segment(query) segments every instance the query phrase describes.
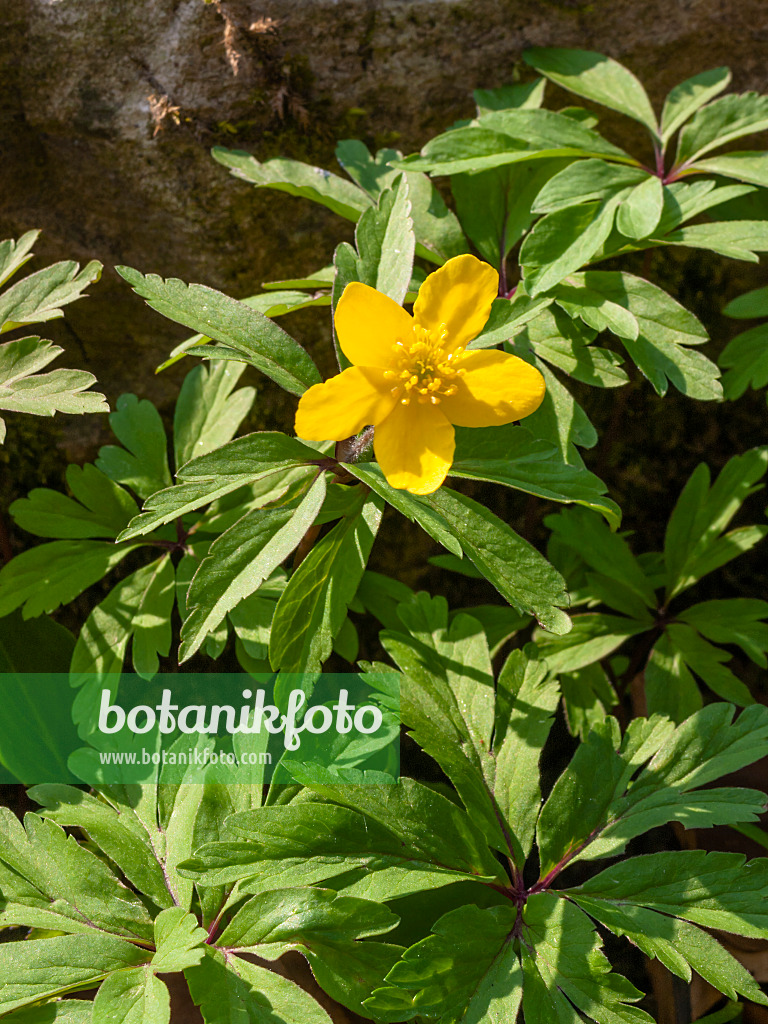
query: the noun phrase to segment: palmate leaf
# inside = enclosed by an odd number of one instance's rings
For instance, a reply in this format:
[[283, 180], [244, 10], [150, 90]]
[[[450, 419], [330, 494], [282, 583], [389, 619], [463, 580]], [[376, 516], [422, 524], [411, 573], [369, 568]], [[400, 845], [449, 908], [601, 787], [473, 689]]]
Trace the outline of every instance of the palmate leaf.
[[[76, 414], [91, 412], [108, 412], [108, 406], [103, 395], [87, 390], [97, 379], [87, 371], [59, 369], [44, 373], [38, 372], [64, 351], [60, 347], [36, 337], [28, 337], [4, 343], [0, 347], [0, 410], [52, 417], [57, 412]], [[5, 424], [0, 418], [0, 444], [5, 437]]]
[[729, 94], [701, 108], [680, 133], [675, 164], [688, 164], [710, 151], [738, 138], [768, 129], [768, 97], [752, 92], [740, 94]]
[[245, 368], [229, 361], [212, 362], [207, 366], [197, 366], [186, 376], [176, 402], [174, 417], [174, 464], [178, 470], [188, 462], [229, 442], [252, 407], [256, 394], [255, 389], [247, 386], [232, 393]]

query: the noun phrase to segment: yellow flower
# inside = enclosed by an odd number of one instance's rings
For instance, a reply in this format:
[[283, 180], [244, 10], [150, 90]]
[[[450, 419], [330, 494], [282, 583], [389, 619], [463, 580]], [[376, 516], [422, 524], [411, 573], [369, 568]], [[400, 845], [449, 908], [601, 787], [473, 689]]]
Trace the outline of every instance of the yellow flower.
[[538, 370], [516, 356], [493, 349], [466, 351], [467, 344], [483, 329], [498, 289], [498, 274], [492, 267], [469, 254], [455, 257], [425, 279], [414, 304], [412, 316], [389, 297], [358, 281], [347, 285], [336, 308], [335, 325], [342, 351], [353, 365], [336, 376], [309, 389], [300, 399], [295, 422], [296, 435], [307, 440], [343, 440], [374, 424], [374, 454], [390, 485], [417, 494], [430, 494], [441, 486], [452, 464], [455, 446], [453, 425], [477, 427], [505, 424], [534, 413], [543, 399], [546, 384]]

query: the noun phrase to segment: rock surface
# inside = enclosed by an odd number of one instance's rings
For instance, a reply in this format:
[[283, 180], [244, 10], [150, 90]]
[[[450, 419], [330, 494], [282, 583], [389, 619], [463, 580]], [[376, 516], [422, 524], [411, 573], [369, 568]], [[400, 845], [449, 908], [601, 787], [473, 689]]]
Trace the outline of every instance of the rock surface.
[[[765, 0], [592, 0], [199, 0], [0, 0], [0, 33], [5, 41], [0, 58], [0, 238], [41, 226], [40, 260], [91, 258], [212, 285], [239, 297], [257, 291], [262, 281], [311, 270], [327, 262], [337, 241], [351, 235], [349, 226], [308, 203], [274, 193], [256, 191], [233, 179], [208, 156], [213, 143], [251, 150], [262, 159], [280, 153], [332, 167], [334, 139], [356, 135], [372, 145], [395, 144], [408, 153], [457, 118], [472, 114], [471, 90], [511, 81], [522, 50], [529, 45], [575, 46], [607, 52], [628, 64], [642, 78], [656, 104], [674, 83], [707, 67], [728, 63], [734, 70], [734, 88], [768, 89], [765, 55], [768, 33]], [[89, 299], [69, 307], [66, 323], [52, 324], [44, 333], [64, 343], [70, 363], [94, 371], [111, 401], [127, 389], [166, 403], [175, 395], [182, 369], [154, 378], [152, 369], [186, 332], [146, 309], [110, 268]], [[285, 323], [327, 363], [327, 314], [296, 314]], [[100, 433], [104, 419], [75, 429]]]

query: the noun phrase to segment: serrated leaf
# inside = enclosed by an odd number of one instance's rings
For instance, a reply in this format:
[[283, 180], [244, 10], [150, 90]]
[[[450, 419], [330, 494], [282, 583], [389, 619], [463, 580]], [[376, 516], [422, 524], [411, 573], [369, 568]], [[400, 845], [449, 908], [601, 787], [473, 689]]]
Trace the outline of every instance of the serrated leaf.
[[397, 304], [402, 304], [411, 280], [415, 240], [410, 212], [409, 190], [404, 177], [400, 176], [395, 181], [392, 187], [381, 194], [378, 205], [365, 211], [358, 222], [355, 233], [356, 244], [359, 255], [357, 262], [358, 279], [393, 299]]
[[727, 399], [734, 400], [742, 396], [749, 387], [759, 389], [768, 385], [768, 324], [761, 324], [737, 335], [724, 347], [719, 360], [720, 366], [726, 370], [723, 380], [724, 395]]
[[[127, 267], [117, 267], [118, 272], [150, 306], [169, 318], [218, 342], [236, 354], [228, 356], [251, 364], [292, 394], [301, 395], [308, 388], [320, 381], [320, 376], [312, 359], [294, 339], [265, 316], [249, 306], [204, 285], [185, 283], [172, 278], [165, 281], [156, 275], [144, 275]], [[215, 347], [200, 349], [202, 354], [215, 354]]]
[[32, 258], [31, 248], [35, 243], [40, 234], [40, 230], [32, 230], [27, 232], [17, 240], [7, 239], [0, 243], [0, 285], [4, 284], [13, 274]]
[[461, 545], [464, 552], [511, 605], [519, 611], [534, 615], [543, 627], [557, 634], [566, 633], [570, 627], [570, 619], [562, 609], [568, 602], [564, 580], [537, 550], [483, 506], [462, 494], [444, 487], [433, 495], [419, 499], [445, 518]]
[[[59, 369], [44, 373], [37, 372], [60, 355], [63, 349], [37, 337], [28, 337], [0, 344], [0, 409], [42, 416], [53, 416], [57, 412], [73, 414], [108, 412], [108, 406], [103, 395], [85, 390], [97, 381], [88, 371]], [[4, 436], [4, 424], [0, 420], [0, 444]]]
[[600, 939], [588, 917], [576, 906], [552, 893], [542, 893], [531, 896], [525, 906], [523, 933], [524, 939], [521, 949], [523, 972], [523, 1011], [527, 1024], [543, 1024], [552, 1020], [569, 1021], [575, 1019], [573, 1007], [599, 1024], [615, 1024], [619, 1022], [651, 1024], [653, 1018], [633, 1005], [643, 996], [626, 978], [612, 972], [610, 964], [600, 949]]
[[19, 281], [0, 295], [0, 333], [33, 323], [43, 322], [64, 316], [61, 307], [79, 298], [86, 287], [101, 277], [102, 264], [95, 260], [88, 263], [78, 274], [80, 264], [70, 261], [64, 261], [45, 268]]
[[455, 457], [449, 474], [456, 477], [495, 482], [550, 500], [580, 504], [602, 513], [613, 528], [620, 522], [620, 510], [610, 499], [603, 497], [605, 486], [599, 479], [584, 468], [570, 465], [563, 462], [556, 447], [543, 439], [533, 438], [524, 427], [510, 425], [491, 428], [457, 428]]
[[573, 615], [571, 632], [562, 637], [552, 637], [542, 633], [537, 636], [542, 655], [553, 673], [573, 672], [598, 662], [616, 650], [631, 637], [649, 630], [649, 623], [612, 615], [596, 613]]
[[41, 815], [63, 826], [83, 828], [91, 838], [120, 869], [128, 880], [160, 907], [172, 906], [172, 897], [165, 883], [165, 876], [150, 834], [134, 813], [120, 813], [104, 799], [100, 799], [72, 786], [50, 784], [34, 787], [28, 791], [31, 798], [42, 805]]
[[156, 953], [152, 960], [152, 970], [158, 973], [170, 973], [182, 971], [187, 968], [199, 964], [205, 954], [205, 944], [208, 936], [205, 930], [199, 926], [195, 917], [180, 907], [172, 907], [162, 911], [155, 920], [154, 927]]
[[56, 936], [40, 941], [4, 943], [0, 947], [0, 1012], [5, 1012], [70, 989], [95, 984], [113, 972], [130, 969], [145, 962], [151, 957], [150, 953], [116, 937], [92, 934]]
[[755, 185], [764, 187], [768, 185], [768, 154], [760, 151], [731, 152], [721, 156], [714, 156], [702, 161], [697, 161], [694, 166], [697, 174], [702, 172], [732, 178]]
[[615, 60], [595, 52], [572, 49], [546, 48], [535, 47], [524, 51], [523, 58], [526, 63], [555, 83], [576, 94], [619, 112], [641, 123], [654, 135], [659, 134], [656, 118], [645, 90], [635, 75]]
[[668, 233], [662, 237], [661, 232], [657, 232], [658, 239], [661, 244], [677, 245], [709, 250], [726, 257], [756, 263], [758, 259], [757, 253], [768, 250], [768, 224], [757, 220], [734, 220], [690, 225]]
[[716, 643], [738, 645], [753, 662], [764, 668], [768, 666], [765, 653], [768, 648], [768, 625], [764, 620], [768, 619], [768, 602], [756, 599], [742, 598], [732, 598], [700, 602], [677, 614], [676, 619], [692, 626], [703, 636]]
[[264, 187], [271, 188], [317, 202], [349, 220], [357, 221], [360, 214], [371, 205], [370, 197], [354, 184], [326, 170], [293, 160], [278, 158], [261, 163], [248, 153], [217, 146], [212, 149], [212, 156], [218, 162], [229, 169], [234, 176], [253, 184], [257, 188]]
[[[703, 464], [698, 466], [684, 487], [667, 524], [664, 545], [664, 556], [668, 574], [667, 593], [668, 600], [680, 593], [703, 575], [734, 557], [746, 548], [735, 543], [729, 545], [727, 540], [739, 531], [722, 538], [720, 536], [747, 497], [757, 489], [754, 485], [765, 473], [768, 466], [768, 448], [762, 446], [730, 459], [710, 489], [710, 476], [708, 468]], [[755, 543], [760, 537], [762, 528], [752, 528], [751, 542]]]
[[194, 654], [205, 638], [243, 598], [256, 591], [263, 582], [296, 547], [317, 516], [325, 496], [325, 478], [321, 474], [310, 487], [298, 506], [248, 513], [215, 541], [193, 578], [187, 597], [188, 613], [182, 632], [181, 661], [186, 660]]
[[147, 965], [110, 975], [100, 987], [93, 1002], [92, 1024], [167, 1024], [170, 1020], [170, 993], [165, 985]]
[[360, 512], [346, 517], [315, 545], [292, 576], [278, 602], [272, 623], [269, 646], [269, 658], [274, 670], [289, 672], [317, 672], [331, 653], [333, 639], [343, 624], [363, 573], [381, 520], [382, 501], [373, 497], [368, 499]]
[[124, 540], [143, 535], [162, 525], [245, 486], [255, 485], [254, 496], [261, 495], [265, 504], [282, 496], [291, 484], [299, 485], [317, 470], [311, 463], [318, 461], [318, 452], [297, 440], [279, 432], [259, 432], [241, 437], [186, 464], [178, 473], [179, 484], [153, 494], [145, 504], [142, 513], [134, 519], [119, 538]]
[[376, 1020], [398, 1022], [426, 1016], [442, 1024], [478, 1024], [492, 1020], [501, 1024], [515, 1024], [522, 994], [522, 972], [511, 939], [516, 916], [512, 904], [484, 909], [470, 905], [453, 910], [438, 920], [429, 936], [407, 950], [387, 976], [388, 985], [377, 990], [365, 1003], [365, 1007]]

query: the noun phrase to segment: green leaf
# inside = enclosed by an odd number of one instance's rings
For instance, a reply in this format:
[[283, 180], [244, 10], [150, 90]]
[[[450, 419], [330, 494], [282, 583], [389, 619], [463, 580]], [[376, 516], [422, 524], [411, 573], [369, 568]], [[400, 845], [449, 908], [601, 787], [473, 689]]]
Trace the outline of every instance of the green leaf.
[[674, 722], [680, 723], [701, 708], [703, 703], [699, 688], [680, 651], [674, 645], [669, 635], [665, 632], [654, 645], [644, 669], [644, 688], [648, 714], [659, 714], [664, 715]]
[[129, 810], [122, 814], [102, 798], [98, 798], [72, 786], [51, 784], [34, 787], [28, 791], [31, 798], [42, 805], [41, 815], [63, 826], [83, 829], [97, 846], [116, 864], [127, 879], [160, 908], [172, 906], [172, 897], [167, 887], [162, 865], [150, 834], [136, 815]]
[[159, 656], [168, 656], [172, 639], [171, 615], [175, 598], [175, 578], [174, 567], [169, 555], [165, 555], [139, 569], [118, 583], [103, 601], [93, 609], [82, 628], [74, 650], [70, 671], [75, 675], [119, 673], [122, 668], [128, 641], [133, 637], [132, 660], [135, 673], [149, 680], [159, 671]]
[[559, 210], [542, 218], [525, 238], [520, 253], [520, 261], [523, 268], [526, 289], [531, 296], [547, 291], [591, 260], [604, 244], [612, 229], [616, 211], [622, 196], [621, 191], [605, 202], [592, 202]]
[[390, 161], [398, 158], [401, 154], [395, 149], [379, 149], [373, 157], [366, 146], [360, 139], [346, 139], [338, 141], [335, 152], [336, 159], [340, 165], [359, 187], [369, 194], [376, 201], [381, 193], [390, 187], [399, 172], [390, 166]]
[[[734, 557], [746, 548], [734, 542], [737, 531], [720, 538], [721, 534], [748, 496], [758, 489], [754, 485], [765, 473], [768, 466], [768, 447], [753, 449], [728, 461], [710, 490], [710, 475], [707, 466], [701, 463], [688, 480], [668, 521], [664, 545], [664, 556], [668, 574], [667, 595], [668, 601], [691, 585], [703, 575]], [[752, 544], [761, 537], [759, 533], [751, 537]]]
[[452, 801], [409, 779], [403, 777], [398, 786], [342, 786], [334, 789], [334, 800], [348, 802], [356, 797], [355, 808], [328, 803], [306, 802], [259, 809], [231, 816], [226, 825], [233, 840], [203, 845], [182, 867], [186, 876], [201, 880], [204, 885], [227, 884], [241, 879], [240, 892], [259, 892], [316, 883], [348, 873], [353, 867], [364, 866], [367, 871], [359, 892], [347, 889], [345, 894], [387, 899], [428, 888], [458, 878], [483, 881], [500, 877], [498, 864], [471, 827], [465, 815]]
[[[46, 616], [25, 620], [18, 610], [0, 619], [0, 673], [25, 675], [46, 673], [55, 674], [67, 672], [75, 639], [68, 629]], [[22, 717], [9, 715], [7, 728], [0, 727], [0, 733], [7, 739], [12, 731], [9, 724]], [[4, 752], [4, 745], [0, 745], [0, 752]]]
[[87, 1001], [79, 999], [57, 999], [57, 1000], [34, 1005], [13, 1012], [6, 1018], [13, 1024], [53, 1024], [60, 1021], [64, 1024], [91, 1024], [92, 1016], [92, 1005]]
[[605, 486], [599, 479], [584, 468], [564, 463], [556, 447], [543, 439], [535, 438], [523, 427], [510, 425], [490, 428], [457, 428], [456, 435], [457, 446], [450, 475], [463, 478], [496, 482], [550, 500], [561, 502], [575, 502], [601, 512], [613, 528], [620, 523], [620, 509], [610, 499], [603, 497]]
[[494, 89], [477, 89], [473, 91], [473, 98], [478, 108], [478, 116], [493, 110], [503, 110], [511, 108], [521, 108], [536, 109], [542, 106], [546, 81], [541, 77], [531, 82], [510, 84]]
[[665, 395], [671, 382], [681, 393], [702, 401], [720, 400], [724, 391], [718, 379], [720, 375], [718, 367], [702, 353], [672, 343], [660, 341], [652, 343], [640, 338], [635, 341], [623, 339], [623, 344], [631, 358], [659, 395]]
[[628, 197], [619, 206], [616, 218], [616, 227], [626, 237], [632, 239], [641, 239], [649, 237], [657, 226], [661, 216], [663, 205], [662, 182], [657, 176], [648, 176], [642, 183], [632, 190]]
[[619, 704], [619, 699], [604, 670], [599, 664], [594, 664], [568, 673], [561, 673], [559, 679], [569, 731], [583, 740], [588, 732], [596, 727]]
[[388, 985], [375, 991], [364, 1005], [371, 1016], [380, 1021], [403, 1021], [426, 1017], [443, 1024], [475, 1024], [492, 1020], [501, 1024], [512, 1024], [516, 1020], [522, 994], [522, 972], [511, 938], [517, 912], [511, 904], [483, 909], [470, 904], [447, 913], [436, 922], [430, 935], [407, 950], [387, 976]]
[[621, 906], [587, 897], [577, 897], [576, 901], [581, 908], [616, 934], [626, 936], [649, 957], [656, 957], [671, 971], [689, 983], [692, 968], [714, 987], [734, 999], [740, 994], [756, 1002], [765, 1003], [767, 999], [751, 975], [715, 938], [691, 924], [641, 907]]
[[629, 981], [611, 971], [610, 963], [600, 949], [600, 939], [588, 917], [578, 907], [553, 893], [540, 893], [529, 897], [524, 910], [523, 940], [521, 947], [523, 974], [523, 1012], [527, 1024], [544, 1024], [549, 1021], [570, 1021], [578, 1019], [573, 1008], [600, 1024], [616, 1024], [620, 1022], [650, 1024], [654, 1019], [633, 1004], [643, 996]]
[[92, 1024], [133, 1024], [137, 1021], [147, 1024], [167, 1024], [170, 1020], [170, 993], [165, 985], [147, 965], [112, 974], [101, 985], [93, 1001]]
[[397, 304], [402, 304], [411, 280], [415, 242], [412, 222], [410, 215], [409, 189], [403, 177], [398, 177], [393, 187], [382, 193], [377, 206], [369, 209], [361, 216], [356, 228], [355, 236], [359, 257], [357, 261], [358, 279], [393, 299]]
[[139, 545], [133, 544], [116, 545], [108, 542], [84, 540], [80, 541], [60, 540], [37, 546], [22, 552], [0, 569], [0, 617], [7, 615], [15, 609], [23, 606], [25, 618], [30, 618], [53, 611], [62, 604], [67, 604], [104, 576]]
[[399, 919], [387, 908], [369, 901], [340, 895], [328, 889], [292, 889], [264, 893], [247, 900], [217, 939], [217, 945], [228, 950], [242, 949], [268, 960], [274, 960], [289, 950], [296, 950], [306, 957], [318, 982], [330, 996], [356, 1012], [365, 1013], [361, 1001], [383, 982], [383, 978], [399, 957], [400, 948], [380, 942], [358, 941], [391, 930]]
[[750, 387], [758, 389], [768, 386], [768, 324], [761, 324], [734, 337], [723, 350], [718, 363], [726, 370], [723, 380], [723, 389], [726, 398], [732, 400], [739, 398]]
[[768, 625], [764, 620], [768, 619], [768, 602], [756, 599], [740, 598], [704, 601], [676, 614], [676, 619], [692, 626], [706, 638], [716, 643], [738, 645], [752, 661], [765, 669], [768, 665], [765, 653], [768, 649]]
[[15, 273], [32, 258], [31, 249], [40, 234], [40, 230], [32, 230], [21, 236], [18, 240], [8, 239], [0, 243], [0, 285], [4, 284]]
[[86, 934], [109, 933], [141, 942], [151, 941], [152, 930], [151, 920], [140, 898], [122, 885], [107, 865], [56, 824], [32, 814], [25, 815], [24, 829], [5, 807], [0, 822], [3, 844], [0, 862], [4, 869], [3, 888], [2, 925], [18, 925], [47, 928], [61, 932]]
[[468, 172], [451, 176], [451, 187], [461, 224], [483, 258], [499, 270], [501, 262], [527, 231], [534, 219], [533, 203], [542, 188], [566, 163], [566, 159], [551, 159], [492, 169], [473, 173]]
[[138, 512], [136, 504], [126, 490], [112, 481], [94, 466], [87, 463], [84, 467], [69, 465], [66, 471], [66, 480], [73, 497], [45, 488], [34, 488], [26, 498], [17, 500], [10, 506], [9, 511], [18, 525], [29, 532], [39, 536], [66, 539], [115, 538]]
[[730, 221], [695, 224], [669, 233], [659, 240], [664, 244], [707, 249], [726, 257], [756, 263], [758, 259], [756, 253], [768, 250], [768, 226], [764, 222], [747, 220], [739, 221]]
[[424, 504], [416, 497], [406, 491], [389, 486], [377, 463], [348, 463], [344, 465], [349, 472], [412, 522], [416, 522], [434, 539], [449, 551], [460, 558], [462, 554], [462, 548], [452, 532], [449, 524], [442, 515]]
[[748, 688], [723, 663], [731, 660], [731, 654], [707, 642], [690, 626], [678, 623], [672, 623], [666, 628], [672, 648], [679, 651], [686, 665], [697, 675], [722, 699], [743, 706], [753, 703], [753, 698]]
[[205, 954], [205, 944], [208, 937], [206, 931], [198, 925], [195, 917], [180, 907], [172, 907], [162, 911], [155, 920], [154, 925], [155, 943], [156, 951], [152, 961], [152, 969], [159, 973], [174, 973], [199, 964]]
[[[117, 267], [118, 272], [149, 305], [167, 317], [221, 343], [237, 354], [228, 356], [251, 364], [292, 394], [300, 395], [309, 387], [320, 382], [320, 375], [311, 358], [295, 340], [265, 316], [245, 304], [203, 285], [185, 283], [173, 278], [164, 281], [156, 275], [144, 275], [127, 267]], [[217, 350], [202, 348], [202, 355]]]
[[89, 987], [114, 972], [132, 968], [150, 960], [150, 953], [118, 938], [105, 934], [55, 936], [39, 941], [3, 943], [0, 950], [0, 1012], [6, 1013], [10, 1010], [68, 990]]
[[188, 968], [184, 973], [194, 1002], [199, 1007], [205, 1024], [219, 1024], [223, 1021], [262, 1021], [272, 1024], [331, 1024], [331, 1018], [310, 995], [293, 982], [263, 967], [233, 956], [225, 957], [217, 951], [209, 950], [208, 954], [198, 966]]
[[521, 872], [532, 846], [541, 803], [539, 768], [543, 750], [549, 736], [559, 698], [559, 689], [556, 682], [547, 676], [547, 664], [530, 658], [520, 650], [511, 653], [499, 676], [494, 743], [496, 750], [496, 771], [494, 783], [494, 794], [499, 808], [510, 829], [515, 861]]
[[768, 316], [768, 286], [753, 290], [735, 298], [724, 307], [723, 314], [738, 319], [749, 319]]
[[176, 402], [174, 417], [174, 442], [175, 466], [179, 468], [191, 460], [209, 452], [230, 441], [253, 405], [256, 393], [254, 388], [243, 388], [232, 394], [244, 368], [226, 361], [220, 362], [212, 361], [209, 366], [199, 365], [187, 374]]
[[578, 900], [582, 895], [628, 906], [640, 906], [685, 919], [706, 928], [715, 928], [735, 934], [764, 938], [768, 932], [768, 916], [764, 910], [764, 894], [768, 885], [768, 859], [753, 860], [747, 863], [741, 854], [693, 850], [657, 853], [625, 860], [610, 867], [569, 893]]
[[273, 669], [286, 672], [317, 672], [331, 653], [333, 640], [341, 628], [362, 576], [381, 520], [382, 502], [372, 496], [359, 512], [346, 517], [315, 545], [294, 573], [278, 602], [273, 619], [269, 647], [269, 658]]
[[548, 181], [536, 197], [532, 207], [535, 213], [552, 213], [577, 205], [598, 200], [603, 201], [649, 180], [648, 173], [641, 168], [611, 163], [595, 158], [571, 162]]
[[183, 626], [180, 657], [183, 662], [197, 651], [205, 638], [243, 598], [255, 592], [263, 582], [297, 546], [317, 516], [325, 496], [325, 478], [321, 474], [309, 488], [298, 507], [277, 508], [266, 512], [260, 510], [248, 513], [215, 541], [193, 578], [187, 597], [189, 612]]
[[542, 655], [553, 673], [574, 672], [601, 660], [616, 650], [628, 639], [649, 630], [649, 623], [595, 612], [573, 616], [573, 629], [563, 637], [553, 637], [542, 634], [537, 637]]
[[726, 67], [719, 67], [698, 74], [684, 81], [671, 90], [665, 99], [661, 122], [661, 141], [665, 146], [674, 133], [702, 106], [721, 92], [730, 83], [731, 77], [730, 69]]
[[444, 487], [434, 494], [419, 500], [444, 517], [465, 553], [510, 604], [519, 611], [534, 615], [544, 628], [558, 634], [566, 633], [570, 627], [570, 619], [561, 608], [569, 603], [564, 582], [559, 574], [536, 549], [483, 506], [462, 494]]
[[145, 503], [142, 513], [134, 519], [119, 538], [124, 540], [143, 535], [164, 524], [247, 485], [257, 485], [252, 494], [263, 497], [262, 505], [282, 496], [293, 482], [299, 487], [306, 477], [317, 471], [311, 463], [318, 461], [319, 453], [296, 439], [278, 432], [259, 432], [243, 436], [189, 462], [178, 472], [179, 484], [156, 493]]
[[167, 442], [165, 431], [159, 413], [153, 404], [147, 400], [140, 400], [133, 394], [124, 394], [118, 399], [116, 411], [110, 415], [110, 426], [124, 447], [105, 446], [100, 449], [96, 465], [107, 477], [130, 488], [140, 497], [144, 498], [171, 485], [171, 478], [168, 465]]
[[599, 517], [582, 508], [573, 508], [546, 518], [546, 523], [559, 538], [579, 553], [580, 557], [601, 574], [626, 585], [631, 591], [639, 596], [649, 608], [656, 608], [655, 590], [632, 553], [627, 543], [620, 535], [613, 533]]
[[534, 47], [523, 52], [523, 60], [541, 74], [562, 87], [585, 98], [617, 111], [643, 124], [654, 136], [658, 135], [657, 121], [646, 92], [636, 76], [615, 60], [595, 52], [567, 49]]
[[735, 139], [768, 129], [768, 98], [752, 91], [741, 94], [730, 94], [712, 102], [699, 111], [680, 133], [675, 165], [689, 164], [698, 157]]
[[19, 281], [0, 295], [0, 333], [33, 323], [45, 322], [65, 315], [60, 307], [80, 298], [84, 289], [101, 276], [102, 264], [95, 260], [88, 263], [78, 274], [80, 264], [70, 261], [64, 261], [45, 268]]
[[712, 157], [703, 161], [697, 161], [694, 166], [696, 173], [704, 172], [735, 179], [760, 186], [768, 186], [768, 153], [749, 151], [747, 152], [732, 152], [725, 155]]
[[214, 159], [229, 169], [234, 176], [251, 183], [258, 188], [264, 187], [286, 192], [318, 203], [347, 219], [356, 222], [361, 214], [371, 205], [370, 197], [354, 184], [328, 171], [293, 160], [278, 158], [261, 163], [248, 153], [217, 146], [211, 152]]
[[[103, 395], [86, 391], [97, 379], [87, 371], [59, 369], [46, 373], [38, 372], [64, 351], [60, 347], [36, 337], [28, 337], [0, 344], [0, 409], [42, 416], [53, 416], [57, 412], [72, 414], [107, 412], [108, 406]], [[5, 423], [0, 419], [0, 444], [5, 436]]]

